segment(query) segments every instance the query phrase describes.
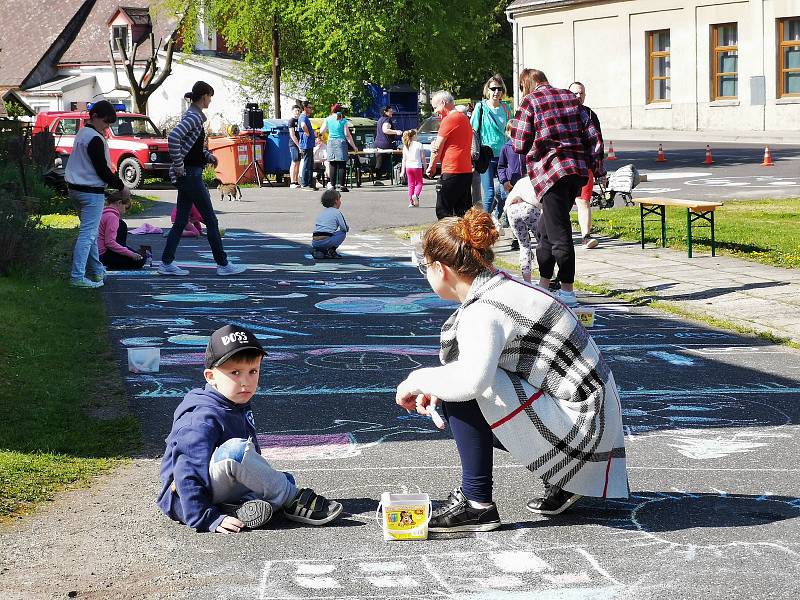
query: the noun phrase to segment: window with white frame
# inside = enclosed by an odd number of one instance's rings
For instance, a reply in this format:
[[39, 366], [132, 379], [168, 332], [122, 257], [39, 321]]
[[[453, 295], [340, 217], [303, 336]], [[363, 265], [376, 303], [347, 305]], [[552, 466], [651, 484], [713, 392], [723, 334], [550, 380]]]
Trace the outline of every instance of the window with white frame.
[[647, 103], [670, 102], [671, 82], [670, 55], [670, 30], [647, 31], [647, 63], [648, 67], [647, 78]]
[[128, 25], [114, 25], [112, 28], [112, 43], [114, 51], [117, 52], [120, 45], [127, 51], [130, 50], [128, 30]]

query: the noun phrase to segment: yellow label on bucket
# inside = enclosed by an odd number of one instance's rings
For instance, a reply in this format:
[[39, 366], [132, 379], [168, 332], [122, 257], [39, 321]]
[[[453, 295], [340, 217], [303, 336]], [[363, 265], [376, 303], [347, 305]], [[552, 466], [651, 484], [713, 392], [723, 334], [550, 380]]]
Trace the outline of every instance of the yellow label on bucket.
[[572, 309], [584, 327], [592, 327], [594, 323], [595, 309], [587, 307], [579, 307]]
[[422, 540], [427, 539], [430, 507], [430, 500], [428, 494], [391, 494], [385, 491], [381, 497], [380, 511], [382, 511], [381, 522], [385, 540]]

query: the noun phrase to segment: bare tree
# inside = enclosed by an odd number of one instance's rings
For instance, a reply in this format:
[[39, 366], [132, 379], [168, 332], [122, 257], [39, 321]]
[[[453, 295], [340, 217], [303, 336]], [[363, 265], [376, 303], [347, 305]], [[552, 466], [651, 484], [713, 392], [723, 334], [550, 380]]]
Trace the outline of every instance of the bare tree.
[[[121, 39], [115, 39], [117, 50], [122, 60], [121, 66], [125, 71], [129, 84], [125, 85], [120, 84], [117, 70], [118, 68], [111, 41], [109, 41], [109, 55], [116, 89], [129, 92], [133, 98], [136, 111], [146, 115], [148, 99], [171, 73], [171, 69], [175, 44], [177, 39], [178, 27], [163, 46], [166, 54], [163, 64], [159, 66], [158, 52], [162, 45], [162, 39], [156, 46], [153, 32], [146, 37], [134, 42], [130, 56]], [[137, 80], [135, 72], [136, 56], [139, 49], [145, 44], [149, 38], [150, 46], [149, 55], [145, 62], [144, 70]]]

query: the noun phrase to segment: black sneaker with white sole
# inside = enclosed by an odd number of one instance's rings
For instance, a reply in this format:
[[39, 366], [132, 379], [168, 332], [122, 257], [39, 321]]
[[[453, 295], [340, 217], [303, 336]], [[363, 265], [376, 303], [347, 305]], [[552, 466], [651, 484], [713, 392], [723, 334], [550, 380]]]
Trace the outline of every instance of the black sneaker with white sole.
[[575, 494], [554, 486], [547, 486], [544, 497], [531, 500], [526, 504], [527, 509], [532, 512], [548, 516], [554, 516], [562, 513], [571, 507], [581, 499], [581, 495]]
[[482, 532], [494, 530], [502, 525], [496, 506], [493, 502], [488, 508], [476, 508], [472, 507], [460, 488], [456, 488], [450, 494], [444, 505], [433, 511], [428, 527], [429, 531], [438, 533], [457, 532]]
[[343, 507], [339, 502], [329, 500], [317, 494], [309, 488], [303, 488], [298, 490], [294, 498], [283, 507], [286, 518], [301, 523], [317, 526], [326, 524], [338, 517], [342, 511]]
[[258, 499], [244, 501], [242, 504], [221, 504], [220, 508], [222, 512], [230, 516], [234, 516], [244, 523], [244, 526], [249, 529], [257, 529], [269, 522], [273, 514], [272, 506], [268, 502]]

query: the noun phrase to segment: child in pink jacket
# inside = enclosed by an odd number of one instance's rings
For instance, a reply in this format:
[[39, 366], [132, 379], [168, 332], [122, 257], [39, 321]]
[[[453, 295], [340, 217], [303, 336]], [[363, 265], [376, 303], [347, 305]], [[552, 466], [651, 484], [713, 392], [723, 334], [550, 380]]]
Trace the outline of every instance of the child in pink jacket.
[[129, 270], [142, 269], [146, 259], [126, 245], [127, 235], [127, 224], [120, 218], [131, 206], [130, 198], [125, 198], [120, 195], [114, 194], [106, 199], [106, 205], [102, 213], [99, 226], [97, 244], [101, 262], [110, 270]]
[[[181, 235], [183, 237], [200, 237], [202, 234], [202, 229], [201, 225], [204, 224], [203, 217], [195, 205], [192, 205], [187, 224]], [[171, 222], [174, 223], [177, 215], [177, 207], [174, 207], [171, 216]]]

